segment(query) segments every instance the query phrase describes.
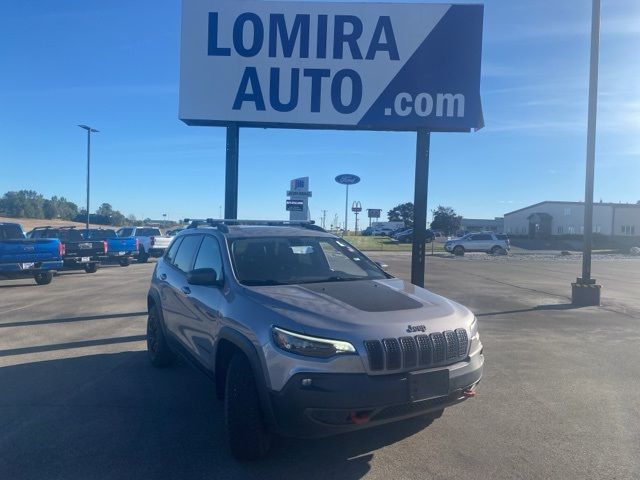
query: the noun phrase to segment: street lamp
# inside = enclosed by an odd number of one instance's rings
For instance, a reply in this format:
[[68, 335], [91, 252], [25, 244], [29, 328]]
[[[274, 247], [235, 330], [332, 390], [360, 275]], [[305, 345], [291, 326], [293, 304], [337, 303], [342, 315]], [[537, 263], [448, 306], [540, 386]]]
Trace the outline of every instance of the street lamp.
[[90, 212], [89, 214], [90, 191], [90, 160], [91, 138], [91, 133], [98, 133], [99, 131], [90, 127], [86, 125], [77, 125], [81, 128], [87, 130], [87, 176], [86, 187], [87, 191], [86, 198], [86, 227], [87, 231], [89, 228]]

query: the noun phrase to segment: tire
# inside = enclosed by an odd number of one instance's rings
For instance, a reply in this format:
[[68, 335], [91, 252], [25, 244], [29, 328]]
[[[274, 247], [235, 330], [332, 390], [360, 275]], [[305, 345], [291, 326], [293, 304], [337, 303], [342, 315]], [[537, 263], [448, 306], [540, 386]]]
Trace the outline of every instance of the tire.
[[131, 264], [131, 260], [128, 258], [124, 259], [120, 259], [119, 261], [119, 265], [122, 267], [127, 267]]
[[241, 353], [235, 353], [228, 367], [225, 394], [225, 426], [227, 439], [232, 456], [239, 461], [249, 461], [261, 459], [268, 453], [271, 443], [271, 437], [265, 426], [263, 415], [260, 405], [258, 392], [253, 371], [247, 357]]
[[455, 246], [452, 252], [454, 255], [459, 256], [464, 256], [465, 252], [465, 248], [460, 245], [456, 246]]
[[34, 277], [35, 280], [38, 285], [45, 285], [50, 284], [53, 278], [53, 272], [46, 271], [48, 272], [40, 272], [35, 274]]
[[492, 248], [489, 253], [495, 255], [506, 255], [506, 253], [507, 253], [505, 249], [497, 245], [493, 247]]
[[175, 356], [168, 346], [157, 307], [152, 304], [149, 308], [147, 326], [147, 352], [152, 365], [159, 368], [167, 366], [174, 362]]
[[139, 262], [137, 263], [145, 263], [147, 262], [149, 258], [149, 254], [141, 247], [138, 257], [137, 261]]
[[89, 263], [91, 264], [86, 264], [84, 267], [85, 272], [88, 273], [96, 273], [98, 269], [98, 264], [96, 263]]

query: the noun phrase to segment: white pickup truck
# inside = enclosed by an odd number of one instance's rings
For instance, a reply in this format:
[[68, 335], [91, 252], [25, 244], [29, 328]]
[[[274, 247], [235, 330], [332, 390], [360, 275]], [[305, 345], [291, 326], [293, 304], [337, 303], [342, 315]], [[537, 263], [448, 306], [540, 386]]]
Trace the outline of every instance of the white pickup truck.
[[159, 228], [153, 227], [122, 227], [116, 232], [118, 236], [123, 238], [132, 237], [136, 238], [139, 243], [138, 257], [137, 258], [139, 263], [146, 263], [150, 256], [157, 258], [162, 256], [173, 238], [167, 236], [163, 236]]

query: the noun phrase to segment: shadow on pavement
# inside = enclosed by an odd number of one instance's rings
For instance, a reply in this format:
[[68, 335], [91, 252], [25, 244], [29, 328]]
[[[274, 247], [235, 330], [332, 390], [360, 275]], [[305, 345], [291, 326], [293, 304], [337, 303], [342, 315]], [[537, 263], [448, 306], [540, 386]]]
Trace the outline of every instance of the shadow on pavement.
[[574, 309], [581, 308], [570, 303], [568, 304], [557, 304], [539, 305], [531, 308], [510, 310], [494, 312], [482, 313], [475, 314], [477, 317], [492, 316], [511, 314], [538, 311], [561, 310], [569, 310]]
[[[26, 283], [4, 285], [0, 284], [0, 289], [12, 288], [27, 287], [39, 287], [32, 278], [28, 279], [24, 279]], [[0, 281], [5, 280], [0, 278]]]
[[119, 337], [114, 337], [101, 339], [78, 341], [56, 344], [50, 344], [12, 349], [0, 350], [0, 357], [19, 355], [69, 349], [103, 345], [142, 341], [146, 340], [146, 335], [131, 335], [133, 336]]
[[113, 314], [96, 315], [88, 316], [75, 317], [33, 320], [15, 322], [5, 323], [0, 323], [0, 328], [15, 327], [40, 325], [47, 324], [64, 323], [84, 321], [99, 320], [122, 318], [138, 316], [147, 316], [146, 310], [141, 312], [136, 312]]
[[372, 451], [416, 433], [425, 426], [419, 421], [406, 422], [320, 440], [279, 439], [269, 457], [262, 461], [250, 464], [239, 464], [230, 457], [223, 435], [224, 424], [222, 403], [216, 401], [212, 383], [200, 373], [181, 365], [159, 370], [150, 365], [144, 352], [93, 355], [0, 368], [0, 384], [3, 392], [0, 403], [0, 478], [120, 479], [125, 478], [179, 479], [222, 478], [286, 479], [290, 478], [359, 479], [369, 471]]

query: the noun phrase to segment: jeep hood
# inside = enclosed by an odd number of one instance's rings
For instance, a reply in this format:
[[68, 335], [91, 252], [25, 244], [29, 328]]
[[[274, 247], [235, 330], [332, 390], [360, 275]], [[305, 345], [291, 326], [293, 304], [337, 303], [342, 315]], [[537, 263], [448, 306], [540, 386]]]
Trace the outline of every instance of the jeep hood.
[[[468, 328], [473, 319], [473, 314], [466, 308], [452, 301], [399, 279], [329, 282], [295, 285], [245, 287], [250, 298], [278, 315], [282, 320], [278, 326], [311, 335], [317, 335], [332, 338], [380, 339], [424, 332], [428, 333], [459, 328]], [[418, 327], [412, 333], [410, 327]]]

